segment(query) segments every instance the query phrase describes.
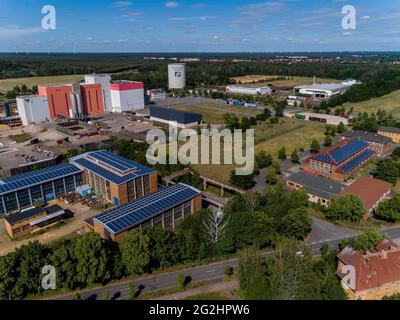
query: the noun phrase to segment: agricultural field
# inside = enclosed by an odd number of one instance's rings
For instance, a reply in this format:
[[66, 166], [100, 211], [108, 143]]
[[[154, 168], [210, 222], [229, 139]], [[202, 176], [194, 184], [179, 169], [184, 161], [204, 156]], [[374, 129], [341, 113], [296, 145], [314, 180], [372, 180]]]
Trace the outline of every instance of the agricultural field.
[[[278, 79], [284, 77], [288, 78], [290, 77], [283, 76], [269, 75], [265, 76], [255, 75], [248, 75], [250, 76], [236, 77], [231, 79], [234, 80], [238, 83], [249, 84], [254, 82], [258, 82], [254, 85], [261, 86], [265, 86], [270, 84], [276, 87], [281, 87], [290, 88], [301, 85], [309, 85], [313, 83], [314, 79], [311, 77], [300, 77], [296, 76], [289, 79]], [[318, 83], [339, 83], [340, 81], [335, 79], [323, 78], [317, 78], [314, 80]]]
[[354, 108], [353, 114], [357, 114], [360, 112], [365, 113], [363, 112], [371, 113], [376, 112], [380, 109], [382, 109], [396, 117], [400, 117], [400, 89], [382, 97], [376, 98], [371, 99], [366, 101], [355, 103], [345, 103], [344, 106], [347, 110]]
[[16, 86], [20, 86], [25, 85], [30, 88], [36, 85], [44, 85], [57, 84], [70, 83], [76, 81], [82, 81], [84, 77], [83, 75], [68, 75], [64, 76], [60, 76], [38, 77], [20, 78], [12, 79], [8, 79], [0, 80], [0, 92], [6, 92], [12, 90]]

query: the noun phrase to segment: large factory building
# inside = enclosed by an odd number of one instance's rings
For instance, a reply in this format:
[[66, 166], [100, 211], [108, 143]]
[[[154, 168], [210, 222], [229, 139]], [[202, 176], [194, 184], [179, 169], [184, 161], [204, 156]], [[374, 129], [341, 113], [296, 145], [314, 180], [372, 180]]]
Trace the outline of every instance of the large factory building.
[[16, 99], [19, 113], [23, 125], [26, 126], [32, 123], [40, 123], [44, 121], [48, 121], [51, 119], [47, 97], [36, 95], [31, 95], [29, 96], [21, 96]]
[[94, 74], [90, 75], [85, 75], [85, 83], [88, 84], [100, 84], [103, 96], [103, 98], [104, 112], [108, 113], [112, 112], [111, 91], [110, 82], [111, 84], [111, 78], [109, 75], [105, 74]]
[[144, 97], [144, 85], [142, 82], [124, 81], [115, 81], [111, 83], [111, 91], [112, 111], [118, 113], [133, 111], [137, 110], [141, 110], [145, 108]]

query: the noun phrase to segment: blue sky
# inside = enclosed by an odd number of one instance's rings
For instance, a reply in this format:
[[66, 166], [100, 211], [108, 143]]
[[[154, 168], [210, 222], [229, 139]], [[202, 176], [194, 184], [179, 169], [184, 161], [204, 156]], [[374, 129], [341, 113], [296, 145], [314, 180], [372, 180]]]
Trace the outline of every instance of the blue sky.
[[[377, 1], [365, 0], [272, 0], [268, 1], [242, 0], [181, 0], [171, 1], [149, 0], [112, 1], [106, 0], [0, 0], [0, 51], [61, 52], [82, 52], [222, 52], [330, 51], [385, 50], [400, 51], [400, 0], [381, 0]], [[42, 14], [41, 10], [44, 5], [54, 5], [57, 13], [57, 30], [44, 31], [41, 27]], [[341, 26], [342, 18], [341, 8], [346, 5], [353, 5], [357, 11], [357, 26], [355, 30], [343, 30]]]

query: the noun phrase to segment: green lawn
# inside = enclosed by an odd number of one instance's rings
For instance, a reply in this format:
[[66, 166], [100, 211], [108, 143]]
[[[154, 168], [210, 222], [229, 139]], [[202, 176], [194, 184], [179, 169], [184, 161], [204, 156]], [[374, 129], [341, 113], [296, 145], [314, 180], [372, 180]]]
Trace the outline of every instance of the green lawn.
[[21, 133], [23, 134], [11, 135], [8, 137], [18, 143], [22, 143], [27, 141], [33, 138], [32, 137], [29, 133]]
[[365, 113], [363, 112], [371, 113], [376, 112], [380, 109], [384, 110], [388, 113], [394, 116], [400, 116], [400, 89], [389, 94], [379, 98], [374, 98], [366, 101], [355, 103], [345, 103], [344, 106], [347, 111], [354, 107], [353, 114], [357, 114], [360, 112]]
[[208, 293], [205, 293], [192, 296], [184, 300], [208, 300], [212, 301], [229, 300], [235, 300], [235, 298], [230, 293], [226, 292], [212, 292]]

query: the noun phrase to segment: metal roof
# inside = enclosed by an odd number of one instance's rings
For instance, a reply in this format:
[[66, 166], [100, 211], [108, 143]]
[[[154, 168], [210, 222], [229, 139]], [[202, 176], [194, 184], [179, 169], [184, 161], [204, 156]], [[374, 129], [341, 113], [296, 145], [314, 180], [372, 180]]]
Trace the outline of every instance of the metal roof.
[[0, 179], [0, 195], [5, 194], [27, 188], [33, 186], [51, 181], [72, 175], [82, 172], [82, 170], [76, 166], [67, 162], [66, 164], [63, 164], [55, 166], [22, 174], [4, 179]]
[[[367, 141], [385, 144], [388, 144], [392, 142], [390, 138], [380, 135], [376, 133], [365, 131], [355, 130], [351, 130], [346, 132], [345, 131], [342, 135], [343, 137], [352, 138], [356, 138]], [[400, 128], [399, 131], [400, 133]]]
[[76, 157], [72, 159], [72, 162], [83, 168], [92, 172], [117, 185], [122, 184], [142, 176], [156, 172], [152, 169], [110, 152], [106, 151], [97, 151], [95, 152], [90, 152]]
[[287, 180], [297, 183], [303, 186], [306, 191], [310, 194], [326, 200], [329, 200], [340, 194], [347, 187], [343, 184], [338, 183], [329, 179], [304, 173], [305, 172], [300, 172], [290, 176]]
[[389, 132], [393, 133], [400, 134], [400, 128], [394, 127], [380, 127], [378, 131], [387, 132]]
[[199, 123], [203, 120], [202, 114], [198, 114], [170, 108], [160, 107], [154, 106], [150, 106], [150, 116], [152, 117], [161, 119], [169, 121], [175, 121], [181, 124], [188, 124], [196, 122]]
[[150, 194], [144, 197], [123, 206], [111, 210], [94, 218], [94, 220], [102, 225], [113, 234], [117, 234], [130, 229], [162, 213], [188, 201], [201, 194], [202, 192], [190, 186], [181, 183], [170, 187], [164, 188], [155, 193]]

